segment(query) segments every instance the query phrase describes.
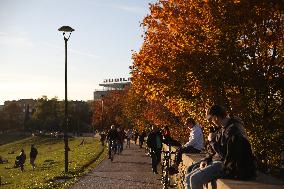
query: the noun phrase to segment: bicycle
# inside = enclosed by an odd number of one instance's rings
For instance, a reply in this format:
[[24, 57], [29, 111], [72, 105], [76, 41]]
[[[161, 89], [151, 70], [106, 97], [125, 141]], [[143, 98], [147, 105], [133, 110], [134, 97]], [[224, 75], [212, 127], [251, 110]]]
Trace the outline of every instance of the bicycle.
[[162, 179], [163, 189], [168, 189], [170, 186], [170, 176], [169, 171], [171, 164], [171, 154], [175, 154], [175, 152], [168, 150], [164, 151], [163, 149], [162, 154], [163, 152], [162, 167], [161, 165], [162, 169]]

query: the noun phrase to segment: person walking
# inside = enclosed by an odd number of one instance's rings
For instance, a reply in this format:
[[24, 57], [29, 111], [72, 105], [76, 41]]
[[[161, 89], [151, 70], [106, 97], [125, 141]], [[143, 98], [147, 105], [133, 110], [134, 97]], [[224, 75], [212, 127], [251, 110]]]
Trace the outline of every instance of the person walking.
[[137, 142], [137, 141], [139, 134], [137, 130], [136, 131], [135, 129], [133, 138], [135, 145]]
[[142, 148], [144, 141], [144, 140], [146, 136], [146, 132], [144, 131], [142, 131], [139, 135], [139, 144], [140, 148]]
[[130, 147], [130, 141], [133, 136], [133, 132], [132, 129], [128, 129], [127, 134], [126, 132], [127, 142], [126, 148], [127, 147], [131, 148]]
[[125, 133], [123, 129], [118, 128], [117, 130], [118, 134], [118, 138], [117, 142], [118, 146], [117, 144], [118, 148], [117, 154], [118, 152], [118, 154], [122, 152], [123, 150], [124, 141], [125, 137]]
[[160, 131], [158, 129], [156, 125], [154, 125], [152, 126], [152, 130], [149, 134], [147, 139], [147, 143], [149, 150], [150, 148], [150, 153], [152, 161], [152, 169], [153, 173], [158, 174], [157, 169], [158, 164], [161, 162], [161, 158], [162, 140], [162, 135]]
[[36, 148], [35, 149], [34, 144], [31, 145], [30, 156], [30, 164], [31, 164], [34, 171], [35, 168], [35, 161], [38, 154], [38, 152]]

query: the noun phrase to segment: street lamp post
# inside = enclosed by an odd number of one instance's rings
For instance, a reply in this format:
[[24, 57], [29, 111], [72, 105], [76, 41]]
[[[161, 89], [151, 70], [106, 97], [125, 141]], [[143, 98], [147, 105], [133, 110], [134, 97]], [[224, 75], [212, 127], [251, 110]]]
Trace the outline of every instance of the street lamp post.
[[103, 116], [104, 110], [104, 105], [103, 96], [102, 94], [101, 104], [102, 108], [101, 106], [102, 114], [101, 120], [102, 118], [101, 123], [101, 131], [103, 131], [104, 127], [104, 114]]
[[[67, 43], [71, 35], [71, 33], [75, 30], [69, 26], [63, 26], [58, 29], [58, 30], [62, 32], [63, 32], [64, 39], [65, 43], [65, 105], [64, 122], [64, 148], [65, 166], [65, 173], [69, 172], [68, 171], [68, 153], [69, 149], [68, 142], [68, 125], [67, 127], [68, 121], [68, 108], [67, 91]], [[69, 36], [67, 37], [64, 35], [67, 33], [69, 33]]]

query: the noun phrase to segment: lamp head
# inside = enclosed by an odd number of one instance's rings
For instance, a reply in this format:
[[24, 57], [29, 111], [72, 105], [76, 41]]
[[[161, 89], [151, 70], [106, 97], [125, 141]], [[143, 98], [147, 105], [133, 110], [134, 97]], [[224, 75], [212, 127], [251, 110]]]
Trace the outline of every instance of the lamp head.
[[72, 27], [68, 26], [63, 26], [59, 28], [58, 31], [66, 32], [70, 32], [70, 33], [74, 31], [75, 31]]

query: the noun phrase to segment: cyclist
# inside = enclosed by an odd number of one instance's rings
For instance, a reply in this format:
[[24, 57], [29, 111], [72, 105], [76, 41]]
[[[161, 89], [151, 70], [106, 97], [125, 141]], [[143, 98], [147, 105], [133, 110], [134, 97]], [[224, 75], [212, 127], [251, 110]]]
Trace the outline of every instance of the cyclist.
[[[111, 129], [108, 131], [107, 135], [107, 139], [109, 144], [108, 155], [109, 155], [108, 159], [111, 159], [111, 147], [112, 147], [116, 148], [116, 144], [115, 146], [117, 140], [118, 140], [118, 133], [114, 125], [111, 125]], [[114, 146], [112, 146], [113, 144]]]

